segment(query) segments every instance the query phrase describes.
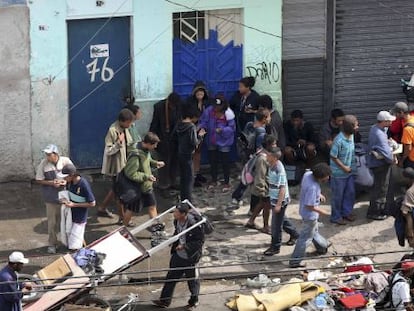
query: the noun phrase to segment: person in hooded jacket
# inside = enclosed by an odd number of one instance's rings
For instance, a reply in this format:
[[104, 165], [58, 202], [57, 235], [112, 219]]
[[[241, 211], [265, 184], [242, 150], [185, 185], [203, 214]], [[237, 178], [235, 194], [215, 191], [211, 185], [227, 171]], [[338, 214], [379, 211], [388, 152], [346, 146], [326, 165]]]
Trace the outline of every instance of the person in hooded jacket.
[[207, 189], [211, 190], [217, 185], [218, 173], [218, 163], [222, 165], [224, 177], [224, 184], [222, 190], [224, 192], [231, 190], [230, 181], [230, 151], [234, 141], [236, 128], [234, 112], [229, 108], [225, 99], [221, 96], [217, 96], [214, 101], [214, 104], [206, 109], [200, 119], [200, 128], [205, 130], [207, 134], [207, 142], [209, 153], [209, 160], [212, 180]]
[[[209, 105], [209, 98], [207, 89], [205, 83], [199, 80], [195, 82], [191, 95], [188, 97], [186, 105], [184, 109], [188, 108], [191, 109], [198, 110], [200, 115], [204, 112], [204, 111]], [[201, 161], [201, 157], [203, 146], [202, 141], [198, 146], [197, 146], [193, 155], [194, 182], [194, 187], [201, 187], [203, 183], [207, 182], [207, 180], [200, 172]], [[196, 121], [197, 132], [199, 130], [199, 126]]]
[[206, 133], [204, 129], [201, 129], [197, 134], [196, 123], [200, 115], [200, 111], [192, 106], [187, 106], [182, 112], [182, 119], [177, 126], [176, 133], [178, 144], [178, 159], [180, 178], [180, 196], [181, 200], [187, 199], [192, 201], [193, 179], [193, 155], [195, 151], [200, 143], [202, 138]]

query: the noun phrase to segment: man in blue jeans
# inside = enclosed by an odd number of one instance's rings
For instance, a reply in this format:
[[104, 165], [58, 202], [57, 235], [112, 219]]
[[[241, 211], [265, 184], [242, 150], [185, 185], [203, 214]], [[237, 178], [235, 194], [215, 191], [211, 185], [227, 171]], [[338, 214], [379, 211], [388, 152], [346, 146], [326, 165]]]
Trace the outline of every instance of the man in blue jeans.
[[290, 200], [287, 178], [285, 169], [280, 159], [282, 155], [281, 149], [277, 147], [273, 147], [267, 156], [269, 164], [268, 178], [269, 188], [269, 193], [272, 212], [271, 234], [272, 236], [271, 245], [264, 253], [265, 256], [271, 256], [279, 253], [282, 242], [282, 229], [290, 235], [290, 240], [285, 244], [290, 245], [294, 245], [299, 235], [294, 226], [285, 216], [286, 209]]
[[321, 189], [320, 184], [328, 182], [331, 174], [331, 168], [325, 163], [319, 163], [314, 166], [311, 171], [305, 173], [302, 179], [300, 197], [300, 209], [299, 211], [303, 221], [304, 226], [299, 236], [294, 250], [289, 262], [289, 268], [295, 268], [306, 267], [301, 262], [305, 256], [307, 246], [312, 242], [316, 248], [318, 254], [326, 254], [330, 243], [318, 232], [318, 220], [320, 214], [328, 216], [329, 212], [320, 207], [320, 201], [325, 202], [326, 198], [321, 193]]

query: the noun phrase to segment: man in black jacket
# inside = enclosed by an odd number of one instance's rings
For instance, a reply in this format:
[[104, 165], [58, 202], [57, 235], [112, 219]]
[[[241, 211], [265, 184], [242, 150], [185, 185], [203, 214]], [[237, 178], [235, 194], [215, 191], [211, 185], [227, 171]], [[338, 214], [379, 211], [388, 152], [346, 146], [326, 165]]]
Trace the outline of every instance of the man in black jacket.
[[[204, 232], [200, 226], [190, 231], [173, 244], [171, 249], [170, 270], [166, 277], [166, 281], [161, 293], [160, 299], [153, 302], [157, 306], [165, 308], [171, 304], [172, 297], [178, 278], [186, 277], [191, 296], [188, 302], [187, 310], [193, 310], [199, 305], [198, 298], [200, 287], [200, 282], [196, 274], [196, 269], [195, 265], [199, 262], [202, 254], [202, 249], [204, 241]], [[191, 207], [186, 203], [179, 203], [174, 213], [174, 217], [175, 235], [180, 233], [192, 226], [197, 222], [194, 217], [189, 211]]]
[[177, 144], [172, 138], [173, 131], [182, 116], [180, 115], [181, 109], [181, 97], [176, 93], [170, 93], [166, 99], [160, 101], [154, 105], [154, 109], [152, 121], [150, 127], [150, 131], [156, 134], [161, 139], [156, 150], [158, 154], [158, 160], [165, 162], [165, 167], [158, 170], [158, 187], [165, 190], [175, 185], [177, 173]]

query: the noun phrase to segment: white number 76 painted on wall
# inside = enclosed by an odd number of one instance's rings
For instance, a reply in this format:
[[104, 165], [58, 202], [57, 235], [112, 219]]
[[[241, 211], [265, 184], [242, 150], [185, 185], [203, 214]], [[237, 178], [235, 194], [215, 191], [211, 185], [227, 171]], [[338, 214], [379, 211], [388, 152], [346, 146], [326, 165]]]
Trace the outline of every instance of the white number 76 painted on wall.
[[113, 79], [114, 73], [113, 68], [107, 67], [108, 60], [109, 62], [109, 57], [106, 57], [103, 63], [102, 70], [98, 67], [98, 59], [100, 58], [95, 58], [93, 61], [86, 65], [87, 71], [90, 75], [90, 81], [91, 83], [95, 82], [95, 78], [97, 73], [101, 72], [101, 80], [104, 82], [108, 82]]

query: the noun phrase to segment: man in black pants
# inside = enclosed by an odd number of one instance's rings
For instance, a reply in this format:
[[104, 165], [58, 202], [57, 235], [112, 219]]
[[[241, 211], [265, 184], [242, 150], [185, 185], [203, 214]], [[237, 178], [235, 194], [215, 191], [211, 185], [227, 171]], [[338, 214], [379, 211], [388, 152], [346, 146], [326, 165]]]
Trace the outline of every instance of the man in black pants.
[[[161, 293], [160, 299], [152, 302], [157, 306], [164, 308], [168, 307], [171, 303], [172, 297], [177, 281], [184, 276], [187, 280], [191, 296], [186, 307], [189, 310], [194, 310], [199, 304], [198, 299], [200, 288], [200, 282], [196, 275], [196, 269], [195, 265], [199, 262], [202, 254], [202, 249], [204, 241], [204, 234], [200, 226], [198, 226], [183, 236], [173, 244], [171, 249], [170, 270], [166, 277], [166, 281]], [[174, 217], [175, 235], [194, 225], [196, 222], [193, 215], [189, 212], [190, 208], [187, 203], [179, 203], [174, 213]]]

